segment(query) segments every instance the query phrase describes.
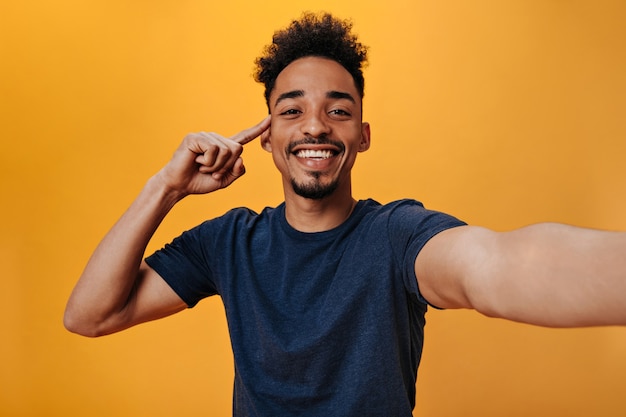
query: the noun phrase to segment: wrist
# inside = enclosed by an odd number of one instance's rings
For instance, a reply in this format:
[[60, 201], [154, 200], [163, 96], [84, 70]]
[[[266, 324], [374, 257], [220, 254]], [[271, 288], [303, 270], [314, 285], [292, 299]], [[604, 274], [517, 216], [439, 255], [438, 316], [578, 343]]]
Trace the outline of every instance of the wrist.
[[157, 198], [170, 208], [187, 196], [187, 193], [172, 187], [163, 178], [161, 171], [160, 171], [149, 179], [144, 187], [144, 191]]

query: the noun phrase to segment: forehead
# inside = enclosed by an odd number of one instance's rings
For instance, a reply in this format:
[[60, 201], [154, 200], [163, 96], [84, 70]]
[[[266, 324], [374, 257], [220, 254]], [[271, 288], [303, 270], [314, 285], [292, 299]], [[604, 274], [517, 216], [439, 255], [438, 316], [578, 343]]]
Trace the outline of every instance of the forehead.
[[356, 100], [360, 100], [360, 96], [357, 89], [353, 78], [349, 72], [340, 64], [333, 60], [320, 57], [304, 57], [296, 60], [289, 64], [278, 76], [275, 83], [274, 88], [270, 96], [270, 102], [274, 103], [277, 97], [287, 92], [294, 91], [303, 91], [305, 96], [320, 94], [324, 96], [331, 91], [344, 92], [353, 96]]

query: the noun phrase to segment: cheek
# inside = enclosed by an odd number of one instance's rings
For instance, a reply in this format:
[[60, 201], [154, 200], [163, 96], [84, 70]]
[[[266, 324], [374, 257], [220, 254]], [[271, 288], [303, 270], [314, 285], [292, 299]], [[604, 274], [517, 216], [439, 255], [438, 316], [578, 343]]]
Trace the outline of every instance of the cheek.
[[272, 152], [272, 158], [275, 166], [281, 171], [283, 170], [283, 169], [286, 165], [288, 157], [287, 157], [285, 152], [283, 149], [277, 148], [274, 145], [274, 148]]

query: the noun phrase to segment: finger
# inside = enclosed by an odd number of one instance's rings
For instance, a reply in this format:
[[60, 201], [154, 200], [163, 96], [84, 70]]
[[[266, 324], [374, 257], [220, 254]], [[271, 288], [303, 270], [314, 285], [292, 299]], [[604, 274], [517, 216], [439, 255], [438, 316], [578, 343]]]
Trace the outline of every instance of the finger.
[[220, 153], [214, 165], [214, 174], [221, 177], [222, 176], [233, 168], [233, 166], [242, 153], [243, 149], [242, 145], [236, 143], [237, 147], [236, 148], [230, 149]]
[[201, 132], [199, 135], [204, 139], [202, 143], [198, 143], [197, 151], [203, 151], [203, 154], [197, 154], [195, 161], [198, 165], [198, 172], [205, 174], [212, 174], [215, 179], [219, 179], [232, 169], [236, 161], [240, 156], [243, 150], [243, 145], [212, 132], [211, 133]]
[[222, 173], [213, 173], [212, 176], [215, 180], [221, 180], [225, 183], [223, 185], [224, 187], [230, 184], [240, 177], [245, 173], [245, 169], [242, 158], [240, 157], [236, 159], [236, 160], [230, 170]]
[[225, 138], [214, 132], [201, 132], [197, 135], [202, 139], [192, 144], [191, 151], [197, 154], [196, 162], [200, 164], [218, 169], [230, 158], [232, 153], [240, 153], [239, 149], [243, 149], [241, 145], [227, 138]]
[[196, 158], [197, 163], [209, 168], [214, 166], [218, 156], [220, 152], [220, 144], [212, 144], [209, 146], [204, 146], [201, 149], [202, 153], [199, 153]]
[[269, 128], [271, 120], [271, 116], [269, 115], [260, 122], [254, 126], [244, 130], [231, 137], [232, 140], [242, 145], [248, 143], [256, 138]]

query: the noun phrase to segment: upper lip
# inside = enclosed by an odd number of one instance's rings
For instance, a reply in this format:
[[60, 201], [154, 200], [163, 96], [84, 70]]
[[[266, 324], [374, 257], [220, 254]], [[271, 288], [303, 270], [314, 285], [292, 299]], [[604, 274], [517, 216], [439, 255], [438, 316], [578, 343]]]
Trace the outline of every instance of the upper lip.
[[325, 137], [315, 138], [308, 137], [303, 139], [293, 142], [288, 145], [287, 152], [293, 154], [301, 150], [328, 150], [336, 154], [343, 152], [345, 150], [345, 146], [341, 142], [329, 139]]
[[290, 148], [291, 153], [296, 153], [302, 150], [326, 150], [330, 151], [334, 153], [340, 153], [342, 149], [337, 146], [329, 144], [300, 144], [302, 145], [297, 145]]

